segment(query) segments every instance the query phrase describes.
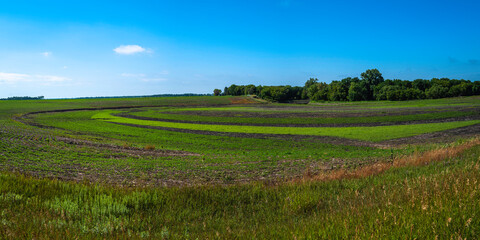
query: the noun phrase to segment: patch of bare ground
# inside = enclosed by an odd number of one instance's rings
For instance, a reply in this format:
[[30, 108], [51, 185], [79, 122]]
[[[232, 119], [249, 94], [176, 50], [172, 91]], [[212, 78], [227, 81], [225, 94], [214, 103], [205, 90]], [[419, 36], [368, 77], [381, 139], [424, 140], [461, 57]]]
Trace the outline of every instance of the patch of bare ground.
[[409, 144], [411, 145], [416, 144], [422, 144], [427, 142], [430, 143], [436, 143], [451, 142], [459, 139], [473, 137], [480, 135], [480, 124], [473, 125], [457, 128], [442, 131], [427, 133], [410, 137], [393, 139], [381, 142], [381, 144], [392, 146], [401, 146]]
[[146, 149], [142, 148], [138, 148], [127, 146], [120, 146], [112, 144], [107, 144], [94, 142], [86, 140], [82, 140], [73, 138], [61, 137], [56, 137], [56, 140], [64, 142], [68, 144], [80, 146], [87, 146], [110, 151], [114, 152], [123, 153], [133, 156], [200, 156], [199, 154], [183, 151], [172, 150], [158, 149], [148, 148]]
[[231, 97], [230, 100], [231, 104], [257, 104], [261, 102], [263, 103], [263, 101], [256, 99], [252, 97]]

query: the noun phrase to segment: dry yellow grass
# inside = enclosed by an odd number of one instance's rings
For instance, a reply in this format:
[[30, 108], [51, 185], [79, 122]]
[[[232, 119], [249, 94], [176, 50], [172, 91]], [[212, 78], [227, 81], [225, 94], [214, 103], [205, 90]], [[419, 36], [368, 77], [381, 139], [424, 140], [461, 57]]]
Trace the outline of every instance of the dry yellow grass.
[[300, 181], [300, 182], [313, 181], [327, 181], [345, 179], [362, 178], [380, 174], [390, 169], [411, 166], [418, 166], [425, 165], [429, 163], [439, 161], [458, 156], [466, 150], [477, 145], [480, 145], [480, 138], [474, 138], [462, 144], [454, 146], [437, 149], [421, 153], [415, 153], [409, 156], [394, 159], [394, 162], [381, 162], [362, 167], [352, 170], [342, 169], [334, 170], [314, 175], [307, 171], [302, 178], [294, 180], [295, 182]]
[[146, 150], [150, 150], [151, 151], [155, 150], [156, 147], [153, 145], [147, 145], [143, 148]]

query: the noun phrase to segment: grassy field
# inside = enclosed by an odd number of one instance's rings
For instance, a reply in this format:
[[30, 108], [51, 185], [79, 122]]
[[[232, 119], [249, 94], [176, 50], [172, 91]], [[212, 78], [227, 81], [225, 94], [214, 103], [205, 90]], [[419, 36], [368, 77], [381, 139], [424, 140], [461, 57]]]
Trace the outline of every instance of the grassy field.
[[270, 113], [270, 117], [266, 116], [261, 118], [251, 117], [240, 117], [244, 115], [237, 113], [233, 115], [236, 117], [228, 117], [208, 116], [173, 114], [171, 113], [174, 111], [165, 113], [158, 110], [148, 110], [150, 111], [132, 112], [131, 115], [147, 118], [164, 120], [173, 120], [195, 122], [229, 123], [254, 124], [275, 124], [279, 125], [283, 124], [296, 125], [327, 124], [344, 124], [367, 123], [383, 123], [408, 121], [431, 120], [444, 119], [448, 118], [463, 117], [478, 116], [478, 111], [459, 111], [437, 112], [418, 114], [399, 115], [387, 116], [352, 117], [305, 117], [301, 118], [297, 117], [287, 117], [289, 118], [273, 117]]
[[190, 239], [275, 239], [402, 238], [415, 239], [436, 238], [443, 239], [460, 238], [475, 239], [480, 233], [480, 143], [478, 139], [480, 98], [476, 97], [400, 102], [322, 103], [304, 105], [266, 104], [247, 97], [172, 97], [165, 98], [84, 99], [64, 100], [2, 101], [0, 107], [0, 239], [103, 238]]

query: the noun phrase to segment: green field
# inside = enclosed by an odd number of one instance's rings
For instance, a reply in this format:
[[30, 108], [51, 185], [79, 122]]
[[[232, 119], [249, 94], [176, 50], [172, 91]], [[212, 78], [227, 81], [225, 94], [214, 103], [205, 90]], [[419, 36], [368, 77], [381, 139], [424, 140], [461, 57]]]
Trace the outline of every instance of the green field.
[[264, 103], [249, 97], [190, 97], [42, 100], [0, 101], [0, 239], [22, 239], [81, 238], [214, 239], [247, 238], [273, 239], [418, 238], [476, 238], [480, 233], [480, 147], [478, 138], [480, 129], [480, 98], [474, 97], [396, 102], [385, 101], [345, 103], [329, 102], [304, 105]]

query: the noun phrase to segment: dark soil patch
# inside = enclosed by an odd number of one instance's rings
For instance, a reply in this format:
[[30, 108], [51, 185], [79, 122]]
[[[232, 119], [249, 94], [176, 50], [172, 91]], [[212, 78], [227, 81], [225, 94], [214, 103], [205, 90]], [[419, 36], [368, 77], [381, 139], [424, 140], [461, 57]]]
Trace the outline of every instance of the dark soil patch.
[[461, 139], [462, 138], [479, 136], [480, 132], [480, 124], [472, 125], [443, 131], [428, 133], [410, 137], [387, 140], [382, 142], [383, 144], [392, 145], [398, 145], [396, 146], [411, 144], [419, 144], [427, 142], [431, 143], [435, 143], [450, 142]]
[[90, 141], [71, 138], [61, 137], [56, 137], [56, 140], [64, 142], [68, 144], [83, 146], [93, 147], [106, 150], [109, 150], [113, 152], [124, 153], [134, 156], [201, 156], [197, 154], [184, 151], [157, 149], [148, 150], [140, 148], [131, 147], [125, 146], [126, 147], [109, 144], [98, 143]]

